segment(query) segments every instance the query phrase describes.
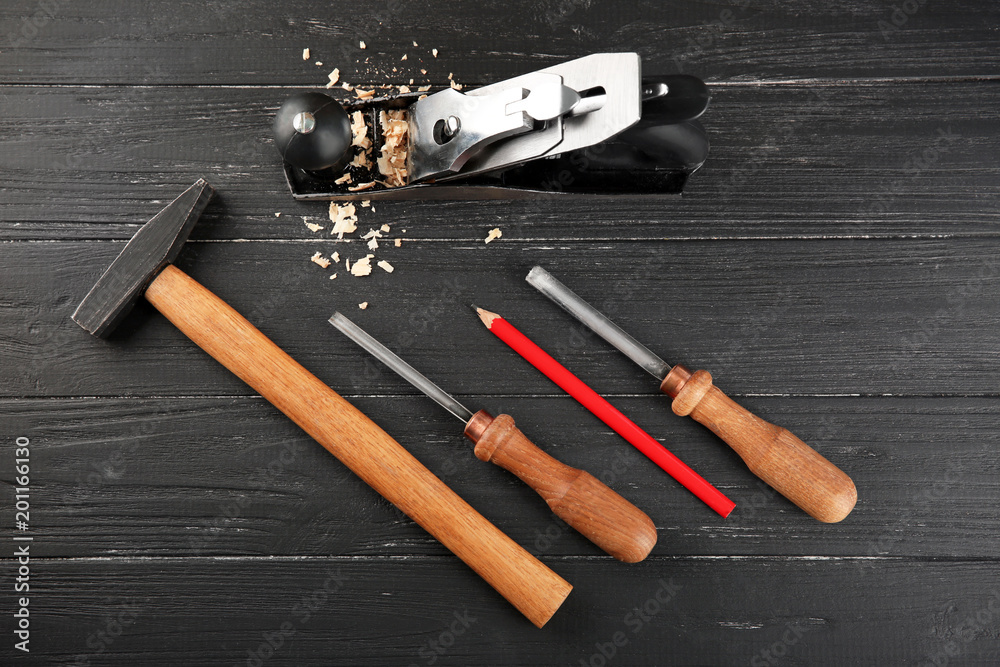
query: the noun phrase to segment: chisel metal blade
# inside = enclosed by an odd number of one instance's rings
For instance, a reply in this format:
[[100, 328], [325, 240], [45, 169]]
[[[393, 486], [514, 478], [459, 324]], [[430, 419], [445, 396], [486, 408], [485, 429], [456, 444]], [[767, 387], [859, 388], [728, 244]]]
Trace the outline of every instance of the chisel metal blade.
[[335, 312], [328, 322], [364, 349], [384, 363], [391, 369], [463, 422], [468, 423], [473, 417], [473, 413], [451, 396], [354, 323], [341, 313]]
[[527, 274], [526, 281], [555, 303], [584, 324], [661, 382], [673, 367], [651, 351], [615, 324], [602, 313], [588, 303], [555, 278], [540, 266], [536, 266]]

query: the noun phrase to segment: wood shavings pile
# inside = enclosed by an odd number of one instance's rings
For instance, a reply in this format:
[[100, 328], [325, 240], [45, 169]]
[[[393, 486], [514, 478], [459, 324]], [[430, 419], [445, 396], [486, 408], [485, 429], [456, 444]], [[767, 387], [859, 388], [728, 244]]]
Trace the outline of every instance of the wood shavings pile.
[[343, 239], [344, 234], [353, 233], [357, 228], [356, 224], [358, 220], [354, 204], [350, 202], [344, 204], [330, 203], [329, 214], [330, 220], [334, 223], [331, 234], [337, 234], [339, 239]]
[[408, 172], [406, 165], [407, 151], [408, 122], [405, 117], [405, 110], [398, 111], [381, 111], [379, 117], [383, 135], [383, 143], [380, 156], [377, 161], [379, 172], [386, 177], [386, 184], [390, 187], [406, 185]]

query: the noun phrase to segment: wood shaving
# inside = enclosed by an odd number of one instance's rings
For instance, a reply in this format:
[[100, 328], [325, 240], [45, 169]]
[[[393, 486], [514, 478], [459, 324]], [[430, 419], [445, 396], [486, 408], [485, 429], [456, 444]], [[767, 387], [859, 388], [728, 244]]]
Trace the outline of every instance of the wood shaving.
[[356, 231], [357, 218], [354, 204], [350, 202], [341, 205], [331, 201], [329, 211], [329, 217], [334, 224], [330, 234], [337, 234], [338, 238], [342, 239], [345, 233], [351, 233]]
[[391, 228], [388, 224], [383, 224], [380, 228], [381, 231], [385, 233], [389, 233]]
[[336, 84], [340, 76], [340, 72], [339, 68], [336, 68], [328, 75], [329, 81], [326, 85], [327, 89], [333, 88]]
[[315, 233], [325, 228], [319, 224], [306, 222], [307, 229]]
[[275, 212], [275, 217], [279, 217], [281, 216], [281, 212]]
[[375, 186], [377, 182], [375, 181], [369, 181], [371, 182], [362, 183], [352, 187], [348, 187], [348, 190], [354, 192], [366, 190], [371, 188]]
[[370, 275], [372, 270], [370, 259], [375, 256], [370, 254], [365, 257], [355, 262], [353, 266], [350, 267], [350, 273], [356, 277], [360, 277]]
[[315, 64], [318, 67], [320, 67], [324, 64], [320, 61], [316, 61]]
[[377, 262], [377, 266], [378, 266], [390, 274], [394, 271], [394, 267], [388, 262], [383, 260]]
[[334, 263], [339, 263], [340, 259], [339, 252], [334, 252], [332, 255], [332, 259]]
[[330, 276], [329, 277], [330, 280], [336, 279], [338, 274], [335, 273]]
[[334, 181], [337, 184], [352, 183], [352, 177], [350, 173], [347, 173], [342, 176]]
[[325, 269], [329, 267], [331, 263], [330, 259], [323, 257], [319, 251], [318, 251], [311, 257], [311, 261], [315, 263], [321, 267]]
[[368, 305], [369, 305], [367, 301], [358, 304], [359, 309], [363, 310], [367, 309]]
[[343, 82], [341, 86], [343, 89], [349, 92], [353, 90], [355, 88], [346, 82]]
[[365, 42], [360, 40], [359, 45], [361, 49], [365, 49], [367, 48]]
[[352, 146], [360, 146], [366, 150], [371, 146], [371, 142], [367, 138], [368, 128], [364, 118], [364, 114], [360, 111], [355, 111], [352, 115], [351, 129], [353, 137]]
[[356, 96], [360, 99], [368, 99], [373, 97], [375, 93], [375, 89], [369, 90], [364, 90], [356, 87], [355, 92]]
[[405, 118], [405, 110], [396, 111], [381, 111], [379, 117], [383, 135], [383, 143], [380, 156], [377, 161], [379, 172], [386, 177], [387, 187], [397, 187], [406, 184], [408, 172], [406, 167], [408, 122]]
[[427, 70], [426, 69], [422, 69], [420, 70], [421, 74], [425, 75], [427, 74]]
[[402, 243], [402, 239], [397, 238], [394, 242], [395, 247], [401, 247]]
[[311, 56], [309, 48], [304, 48], [302, 53], [302, 57], [303, 61], [307, 61], [309, 60]]
[[375, 250], [379, 247], [377, 239], [382, 237], [382, 233], [378, 230], [370, 229], [369, 232], [362, 236], [363, 239], [367, 239], [368, 243], [367, 245], [369, 250]]
[[500, 238], [502, 235], [502, 231], [498, 228], [494, 228], [488, 232], [488, 235], [484, 242], [487, 244], [496, 239]]
[[362, 200], [361, 203], [362, 207], [366, 207], [366, 208], [371, 206], [371, 200]]
[[407, 59], [407, 55], [405, 54], [401, 57], [401, 61], [406, 61]]
[[398, 88], [400, 94], [410, 93], [411, 92], [410, 88], [406, 85], [400, 85]]
[[[369, 161], [367, 152], [359, 152], [348, 165], [361, 168], [368, 168], [371, 166], [371, 162]], [[370, 148], [370, 141], [366, 139], [368, 143]]]
[[[410, 78], [408, 82], [409, 85], [413, 85], [414, 83], [414, 79], [412, 78]], [[409, 92], [409, 91], [410, 90], [406, 91]]]
[[438, 54], [438, 49], [434, 48], [433, 50], [432, 48], [432, 53], [433, 57], [437, 58]]
[[419, 44], [415, 41], [412, 42], [414, 47], [417, 47], [418, 45]]
[[426, 86], [421, 86], [416, 89], [420, 92], [425, 92], [430, 90], [431, 89], [431, 85], [424, 85]]
[[459, 90], [459, 91], [463, 89], [463, 85], [458, 83], [453, 80], [451, 81], [450, 82], [450, 87], [455, 90]]

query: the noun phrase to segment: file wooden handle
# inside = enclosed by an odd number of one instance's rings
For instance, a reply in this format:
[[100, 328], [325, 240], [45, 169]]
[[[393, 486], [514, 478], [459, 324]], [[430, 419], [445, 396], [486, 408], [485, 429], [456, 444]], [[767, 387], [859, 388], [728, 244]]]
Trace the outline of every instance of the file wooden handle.
[[555, 514], [602, 549], [619, 560], [630, 563], [640, 562], [649, 554], [658, 539], [655, 525], [646, 514], [587, 472], [564, 464], [538, 448], [518, 429], [509, 415], [502, 414], [493, 419], [483, 410], [471, 419], [465, 433], [476, 443], [475, 454], [481, 460], [494, 463], [513, 473], [538, 493], [546, 502]]
[[753, 473], [810, 515], [822, 522], [839, 522], [851, 512], [857, 500], [856, 488], [851, 478], [789, 431], [759, 418], [738, 404], [713, 385], [710, 373], [701, 369], [692, 374], [681, 366], [675, 366], [664, 380], [661, 389], [674, 398], [671, 409], [680, 416], [688, 415], [714, 432], [740, 455]]

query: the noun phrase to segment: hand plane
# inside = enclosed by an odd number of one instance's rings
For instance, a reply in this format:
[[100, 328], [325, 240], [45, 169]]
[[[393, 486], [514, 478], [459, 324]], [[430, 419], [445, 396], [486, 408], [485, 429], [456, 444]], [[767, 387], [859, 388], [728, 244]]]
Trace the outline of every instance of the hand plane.
[[274, 117], [273, 132], [290, 191], [296, 200], [423, 199], [508, 199], [546, 194], [680, 193], [689, 175], [702, 165], [708, 154], [708, 138], [697, 119], [707, 107], [710, 95], [703, 81], [689, 75], [642, 76], [640, 56], [634, 53], [605, 53], [591, 55], [464, 92], [450, 88], [431, 93], [408, 92], [340, 102], [323, 93], [300, 93], [286, 100]]

